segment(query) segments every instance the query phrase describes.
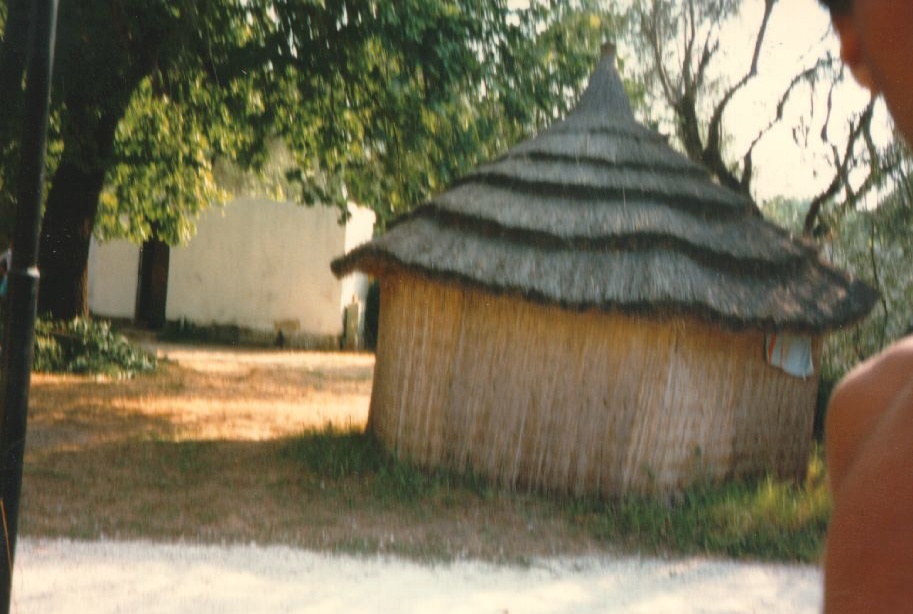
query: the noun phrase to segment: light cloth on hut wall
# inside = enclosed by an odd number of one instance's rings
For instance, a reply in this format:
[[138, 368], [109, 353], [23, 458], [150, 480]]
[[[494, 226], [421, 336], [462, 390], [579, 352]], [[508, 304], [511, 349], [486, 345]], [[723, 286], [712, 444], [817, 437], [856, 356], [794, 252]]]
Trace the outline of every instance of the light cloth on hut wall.
[[804, 378], [811, 376], [814, 372], [811, 338], [795, 335], [774, 333], [766, 335], [765, 352], [768, 363], [793, 376]]

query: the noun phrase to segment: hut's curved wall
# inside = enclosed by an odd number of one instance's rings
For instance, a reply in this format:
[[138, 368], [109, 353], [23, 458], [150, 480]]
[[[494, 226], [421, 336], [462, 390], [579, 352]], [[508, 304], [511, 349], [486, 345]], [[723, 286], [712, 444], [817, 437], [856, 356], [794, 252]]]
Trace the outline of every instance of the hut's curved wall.
[[658, 321], [598, 312], [577, 313], [449, 284], [444, 285], [402, 272], [383, 277], [377, 358], [369, 424], [382, 441], [400, 455], [429, 466], [467, 467], [508, 485], [604, 495], [668, 493], [695, 481], [770, 471], [782, 475], [801, 475], [808, 460], [818, 378], [800, 380], [765, 364], [762, 332], [727, 333], [693, 320]]

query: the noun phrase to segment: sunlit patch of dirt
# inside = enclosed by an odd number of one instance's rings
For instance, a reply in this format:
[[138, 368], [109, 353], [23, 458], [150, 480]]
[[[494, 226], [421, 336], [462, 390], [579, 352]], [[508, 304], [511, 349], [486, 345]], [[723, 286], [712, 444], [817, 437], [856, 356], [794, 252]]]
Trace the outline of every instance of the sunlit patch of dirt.
[[289, 436], [327, 425], [363, 427], [367, 417], [373, 366], [372, 355], [255, 351], [237, 352], [238, 360], [231, 361], [232, 352], [189, 348], [158, 352], [165, 361], [157, 373], [126, 380], [35, 374], [32, 379], [32, 400], [31, 437], [38, 446], [113, 441], [133, 437], [174, 440], [214, 440], [255, 441]]
[[464, 557], [517, 560], [532, 556], [590, 553], [601, 548], [543, 499], [493, 492], [485, 497], [466, 489], [446, 493], [442, 500], [394, 501], [379, 496], [372, 478], [357, 475], [334, 479], [311, 472], [287, 449], [307, 429], [319, 429], [329, 423], [362, 429], [367, 417], [374, 360], [372, 355], [160, 346], [157, 351], [163, 360], [157, 372], [127, 380], [33, 374], [20, 530], [26, 535], [86, 539], [108, 537], [137, 539], [277, 543], [334, 551], [387, 552], [429, 559]]

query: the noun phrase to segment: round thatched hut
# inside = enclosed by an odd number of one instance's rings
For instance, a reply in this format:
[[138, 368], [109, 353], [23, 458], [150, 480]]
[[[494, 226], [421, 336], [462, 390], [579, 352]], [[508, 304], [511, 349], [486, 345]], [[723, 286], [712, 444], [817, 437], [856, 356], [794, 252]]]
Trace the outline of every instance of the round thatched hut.
[[666, 494], [699, 480], [772, 472], [781, 475], [802, 475], [808, 459], [818, 378], [809, 375], [818, 358], [822, 333], [854, 322], [872, 309], [874, 291], [819, 261], [815, 250], [764, 220], [751, 202], [713, 183], [703, 169], [673, 151], [661, 137], [635, 121], [610, 54], [602, 60], [574, 111], [563, 121], [468, 174], [448, 190], [393, 224], [387, 233], [332, 263], [337, 276], [359, 268], [381, 280], [380, 326], [369, 426], [397, 454], [426, 465], [468, 468], [510, 485], [601, 495]]

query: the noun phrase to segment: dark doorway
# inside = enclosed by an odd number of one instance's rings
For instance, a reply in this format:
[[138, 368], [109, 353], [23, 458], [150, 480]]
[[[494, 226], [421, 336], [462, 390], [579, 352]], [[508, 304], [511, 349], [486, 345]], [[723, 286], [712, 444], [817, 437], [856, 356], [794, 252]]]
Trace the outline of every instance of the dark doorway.
[[165, 323], [169, 262], [169, 245], [157, 239], [150, 239], [143, 244], [140, 255], [139, 277], [135, 318], [137, 325], [154, 329], [161, 328]]

